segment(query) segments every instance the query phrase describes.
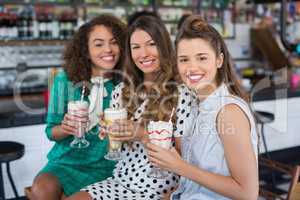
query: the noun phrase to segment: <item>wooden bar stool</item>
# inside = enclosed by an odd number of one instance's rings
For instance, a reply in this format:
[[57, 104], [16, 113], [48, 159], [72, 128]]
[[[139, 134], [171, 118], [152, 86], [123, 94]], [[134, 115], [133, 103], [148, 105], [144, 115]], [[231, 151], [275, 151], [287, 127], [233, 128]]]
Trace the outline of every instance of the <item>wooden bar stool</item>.
[[32, 198], [31, 186], [24, 188], [24, 192], [26, 197], [30, 200], [34, 198]]
[[16, 198], [19, 198], [19, 196], [13, 180], [11, 175], [10, 168], [10, 162], [21, 158], [24, 154], [24, 149], [25, 151], [24, 145], [16, 142], [8, 141], [0, 141], [0, 200], [4, 200], [5, 199], [4, 182], [2, 172], [2, 164], [5, 163], [6, 165], [6, 169], [9, 180], [13, 190], [14, 194]]
[[[284, 163], [264, 158], [265, 157], [260, 157], [259, 159], [260, 175], [260, 186], [259, 193], [260, 197], [264, 197], [267, 200], [300, 200], [300, 181], [299, 183], [300, 166], [298, 165], [288, 165]], [[263, 171], [267, 172], [268, 171], [272, 173], [273, 172], [280, 174], [281, 176], [286, 178], [288, 183], [288, 187], [284, 194], [280, 194], [273, 185], [269, 186], [268, 181], [266, 182], [264, 178], [266, 178], [267, 174], [263, 175], [262, 173]]]

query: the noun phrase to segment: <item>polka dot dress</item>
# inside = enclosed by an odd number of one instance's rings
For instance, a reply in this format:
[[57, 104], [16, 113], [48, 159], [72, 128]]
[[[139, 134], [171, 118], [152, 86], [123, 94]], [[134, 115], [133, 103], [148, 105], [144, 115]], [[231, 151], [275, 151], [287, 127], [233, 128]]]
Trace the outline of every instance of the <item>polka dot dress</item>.
[[[141, 142], [135, 142], [130, 146], [124, 143], [121, 154], [124, 159], [118, 162], [115, 169], [114, 168], [113, 176], [101, 182], [95, 183], [81, 190], [89, 193], [93, 200], [119, 200], [146, 200], [153, 199], [157, 200], [162, 198], [167, 193], [176, 188], [179, 180], [178, 176], [169, 172], [167, 177], [163, 179], [152, 178], [147, 176], [149, 173], [152, 167], [148, 159], [145, 148]], [[191, 119], [189, 119], [189, 114], [191, 110], [191, 97], [190, 92], [185, 86], [181, 85], [178, 89], [180, 94], [176, 113], [177, 121], [174, 133], [174, 137], [180, 137], [189, 130]], [[115, 89], [112, 94], [111, 107], [116, 107], [114, 108], [122, 107], [121, 94], [123, 85], [121, 82]], [[139, 120], [143, 112], [148, 101], [146, 99], [140, 106], [135, 113], [133, 120]]]

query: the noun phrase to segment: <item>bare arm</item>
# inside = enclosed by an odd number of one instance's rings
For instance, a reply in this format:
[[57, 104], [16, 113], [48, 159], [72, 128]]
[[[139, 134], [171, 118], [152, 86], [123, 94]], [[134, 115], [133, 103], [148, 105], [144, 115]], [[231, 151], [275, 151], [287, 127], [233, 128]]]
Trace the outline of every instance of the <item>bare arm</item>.
[[232, 104], [224, 107], [217, 117], [217, 129], [219, 133], [219, 136], [224, 146], [225, 156], [230, 172], [231, 176], [225, 176], [212, 173], [191, 165], [182, 160], [176, 169], [175, 173], [194, 181], [220, 194], [233, 199], [257, 199], [258, 193], [258, 176], [257, 163], [254, 151], [251, 144], [250, 133], [250, 127], [248, 119], [242, 110], [237, 106]]
[[56, 140], [57, 141], [61, 140], [71, 135], [77, 136], [79, 133], [78, 124], [79, 126], [78, 122], [81, 122], [83, 126], [86, 126], [88, 119], [87, 117], [78, 117], [72, 116], [68, 114], [65, 114], [64, 118], [60, 125], [54, 126], [52, 129], [52, 136], [51, 134], [52, 139]]
[[258, 195], [258, 176], [257, 163], [254, 151], [251, 144], [250, 133], [250, 125], [248, 119], [243, 111], [237, 106], [232, 104], [224, 107], [217, 117], [217, 128], [219, 135], [224, 147], [225, 158], [230, 172], [230, 176], [226, 176], [213, 173], [192, 165], [182, 159], [175, 149], [167, 150], [153, 144], [147, 144], [147, 151], [149, 156], [149, 160], [153, 163], [153, 165], [173, 172], [179, 175], [187, 178], [215, 192], [232, 199], [243, 199], [256, 200]]
[[181, 155], [181, 138], [179, 137], [175, 137], [175, 148], [177, 152]]
[[56, 141], [62, 140], [63, 139], [67, 137], [68, 136], [70, 135], [66, 134], [63, 132], [61, 126], [63, 125], [58, 125], [52, 128], [52, 138]]

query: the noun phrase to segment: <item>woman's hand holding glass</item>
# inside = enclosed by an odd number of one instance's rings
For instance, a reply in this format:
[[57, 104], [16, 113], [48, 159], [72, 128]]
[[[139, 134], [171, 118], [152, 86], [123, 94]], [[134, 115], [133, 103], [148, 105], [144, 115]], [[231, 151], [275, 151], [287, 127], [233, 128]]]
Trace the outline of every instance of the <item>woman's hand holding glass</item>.
[[81, 148], [85, 148], [89, 146], [89, 142], [85, 139], [85, 134], [88, 121], [88, 103], [84, 101], [70, 101], [68, 104], [68, 112], [64, 117], [61, 128], [63, 133], [64, 133], [75, 136], [73, 141], [72, 141], [70, 145], [72, 148], [76, 148], [80, 149]]
[[145, 142], [145, 144], [148, 140], [148, 136], [145, 130], [145, 128], [144, 123], [136, 122], [135, 122], [131, 120], [116, 120], [109, 124], [105, 123], [104, 119], [100, 119], [100, 124], [101, 128], [99, 136], [101, 140], [102, 139], [109, 133], [114, 132], [112, 133], [117, 133], [119, 134], [114, 134], [111, 138], [116, 141], [121, 141], [119, 142], [128, 141], [138, 141]]
[[182, 165], [184, 162], [180, 155], [174, 147], [173, 147], [170, 149], [166, 149], [154, 144], [149, 142], [146, 146], [147, 150], [147, 153], [149, 160], [153, 166], [169, 171], [179, 174], [180, 169], [182, 169]]
[[80, 117], [79, 117], [75, 115], [70, 114], [66, 113], [68, 114], [65, 114], [64, 118], [61, 124], [61, 132], [65, 135], [72, 135], [78, 137], [82, 136], [81, 135], [81, 128], [86, 129], [88, 122], [88, 116]]

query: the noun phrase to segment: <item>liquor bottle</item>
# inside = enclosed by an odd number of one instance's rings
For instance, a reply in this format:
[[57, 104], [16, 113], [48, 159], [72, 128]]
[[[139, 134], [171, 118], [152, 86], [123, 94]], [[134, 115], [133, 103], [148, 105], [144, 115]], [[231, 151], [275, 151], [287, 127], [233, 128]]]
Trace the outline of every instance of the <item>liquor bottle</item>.
[[47, 13], [46, 22], [46, 29], [45, 33], [46, 35], [46, 39], [52, 39], [53, 29], [52, 24], [53, 18], [53, 14], [51, 13]]
[[59, 21], [59, 39], [60, 39], [62, 40], [66, 38], [66, 24], [65, 26], [66, 22], [65, 15], [64, 13], [60, 16]]
[[3, 14], [4, 13], [0, 12], [0, 39], [3, 40], [4, 38], [4, 25]]
[[27, 25], [26, 29], [27, 33], [26, 31], [26, 38], [28, 39], [32, 39], [33, 37], [33, 20], [32, 11], [28, 10], [27, 11], [25, 16], [26, 22], [26, 27]]
[[39, 38], [42, 39], [46, 39], [47, 35], [46, 33], [47, 31], [47, 21], [45, 13], [39, 13], [38, 15], [39, 31]]
[[52, 38], [57, 39], [59, 39], [59, 22], [57, 18], [55, 17], [54, 17], [51, 24], [53, 25], [51, 25], [52, 27]]
[[15, 14], [11, 14], [11, 21], [10, 23], [11, 27], [9, 33], [10, 31], [10, 39], [17, 39], [18, 37], [17, 21], [17, 15]]
[[7, 37], [7, 26], [6, 13], [2, 12], [0, 14], [0, 38], [2, 39], [6, 39]]
[[18, 37], [20, 39], [25, 39], [26, 37], [26, 31], [27, 33], [26, 26], [27, 28], [26, 23], [27, 23], [25, 17], [24, 13], [25, 12], [21, 11], [18, 16], [17, 21]]

